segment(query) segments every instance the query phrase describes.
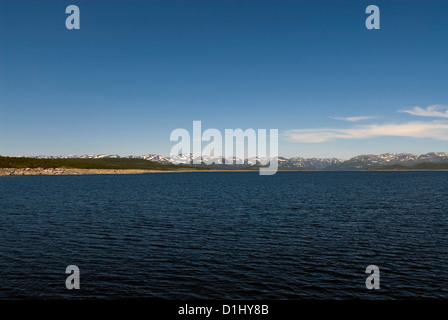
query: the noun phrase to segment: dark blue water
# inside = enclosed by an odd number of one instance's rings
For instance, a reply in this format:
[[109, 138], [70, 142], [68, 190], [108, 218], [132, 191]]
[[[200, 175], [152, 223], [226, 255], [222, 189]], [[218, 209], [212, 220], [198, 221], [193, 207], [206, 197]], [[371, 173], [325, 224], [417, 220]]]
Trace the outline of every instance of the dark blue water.
[[[0, 177], [0, 298], [160, 298], [295, 299], [307, 298], [328, 299], [448, 298], [448, 172], [280, 172], [273, 176], [260, 176], [254, 172], [204, 173], [170, 173], [135, 175], [57, 176], [22, 176]], [[65, 268], [73, 263], [81, 269], [81, 290], [67, 290], [65, 286]], [[380, 290], [367, 290], [365, 286], [365, 268], [372, 263], [380, 268]]]

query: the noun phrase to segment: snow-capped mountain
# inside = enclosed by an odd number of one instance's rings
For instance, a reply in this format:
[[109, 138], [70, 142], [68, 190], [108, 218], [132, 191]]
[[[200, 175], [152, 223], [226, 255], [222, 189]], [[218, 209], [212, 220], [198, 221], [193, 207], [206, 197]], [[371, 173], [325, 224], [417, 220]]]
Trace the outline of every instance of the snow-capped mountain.
[[360, 155], [338, 164], [331, 165], [325, 168], [327, 170], [362, 170], [371, 167], [394, 165], [412, 166], [421, 163], [444, 163], [448, 162], [448, 153], [440, 152], [429, 153], [420, 155], [405, 153], [389, 153], [377, 155]]
[[336, 165], [344, 162], [344, 159], [330, 158], [310, 158], [292, 157], [294, 158], [286, 159], [287, 161], [281, 164], [283, 167], [293, 169], [298, 168], [302, 169], [317, 170], [325, 169], [327, 167], [331, 165]]
[[[310, 158], [294, 157], [292, 158], [278, 157], [278, 163], [279, 169], [288, 170], [362, 170], [371, 167], [394, 165], [412, 166], [421, 163], [448, 163], [448, 153], [442, 152], [433, 152], [421, 155], [406, 153], [388, 153], [377, 155], [360, 155], [347, 160], [334, 158]], [[196, 159], [201, 165], [216, 168], [249, 168], [256, 165], [265, 165], [270, 159], [251, 158], [243, 162], [238, 158], [211, 157], [207, 156], [202, 157], [202, 162], [199, 155], [192, 154], [180, 154], [174, 157], [167, 157], [155, 154], [149, 154], [136, 156], [134, 155], [125, 156], [101, 154], [99, 155], [79, 155], [57, 156], [37, 156], [36, 158], [56, 159], [69, 158], [97, 159], [104, 158], [127, 158], [142, 159], [154, 162], [168, 164], [193, 164]]]

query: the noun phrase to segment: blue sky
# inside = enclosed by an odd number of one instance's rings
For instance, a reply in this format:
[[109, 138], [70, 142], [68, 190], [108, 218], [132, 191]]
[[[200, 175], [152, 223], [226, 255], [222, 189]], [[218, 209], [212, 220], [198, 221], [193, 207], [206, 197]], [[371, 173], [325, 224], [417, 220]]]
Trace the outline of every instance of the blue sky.
[[[174, 143], [169, 141], [170, 132], [177, 128], [192, 129], [192, 120], [201, 120], [204, 128], [256, 128], [279, 128], [279, 154], [284, 156], [325, 157], [348, 157], [366, 153], [448, 151], [448, 1], [362, 1], [112, 1], [1, 1], [0, 6], [0, 155], [111, 154], [124, 155], [154, 153], [168, 155]], [[71, 4], [79, 5], [81, 13], [81, 30], [65, 29], [65, 8]], [[370, 3], [380, 7], [381, 30], [366, 30], [366, 8]]]

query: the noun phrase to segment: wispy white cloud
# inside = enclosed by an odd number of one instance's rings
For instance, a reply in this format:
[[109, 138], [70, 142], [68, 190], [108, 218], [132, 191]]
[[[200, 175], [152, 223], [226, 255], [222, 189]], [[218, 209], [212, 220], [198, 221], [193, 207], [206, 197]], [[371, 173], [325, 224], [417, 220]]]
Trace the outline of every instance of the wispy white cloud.
[[412, 108], [407, 110], [399, 110], [399, 112], [403, 112], [408, 113], [412, 115], [418, 116], [433, 117], [437, 117], [448, 118], [448, 106], [440, 105], [431, 105], [433, 106], [429, 106], [426, 108], [422, 108], [418, 106]]
[[376, 117], [368, 116], [355, 116], [353, 117], [330, 117], [333, 119], [347, 121], [351, 122], [355, 122], [363, 120], [372, 119]]
[[289, 141], [298, 142], [319, 143], [337, 139], [364, 139], [385, 136], [410, 137], [417, 138], [430, 138], [440, 140], [448, 141], [448, 122], [442, 121], [432, 121], [430, 122], [413, 122], [398, 124], [374, 124], [358, 126], [352, 128], [342, 129], [327, 128], [315, 129], [295, 129], [284, 132], [283, 136]]

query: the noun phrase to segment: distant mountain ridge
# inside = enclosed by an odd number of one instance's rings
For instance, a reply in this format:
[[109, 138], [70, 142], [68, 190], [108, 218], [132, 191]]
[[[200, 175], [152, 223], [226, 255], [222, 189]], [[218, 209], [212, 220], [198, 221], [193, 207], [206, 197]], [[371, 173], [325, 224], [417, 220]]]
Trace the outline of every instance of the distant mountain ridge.
[[[433, 163], [437, 164], [444, 163], [448, 163], [448, 153], [442, 152], [433, 152], [419, 155], [408, 153], [386, 153], [378, 155], [369, 154], [356, 156], [347, 160], [335, 158], [313, 158], [291, 157], [293, 158], [278, 157], [279, 170], [329, 170], [334, 171], [363, 170], [374, 167], [397, 165], [404, 166], [414, 166], [423, 163]], [[80, 155], [58, 156], [37, 156], [34, 158], [43, 159], [69, 159], [73, 158], [86, 159], [117, 158], [143, 159], [157, 163], [168, 164], [178, 164], [186, 160], [191, 162], [200, 157], [194, 154], [185, 154], [171, 158], [155, 154], [149, 154], [138, 156], [133, 155], [121, 157], [118, 155], [99, 154], [101, 155]], [[254, 158], [246, 160], [244, 164], [236, 158], [228, 159], [234, 164], [207, 164], [217, 160], [219, 158], [207, 157], [203, 157], [201, 165], [212, 168], [233, 169], [237, 169], [252, 168], [260, 165], [260, 159]], [[226, 160], [221, 158], [222, 163]]]

